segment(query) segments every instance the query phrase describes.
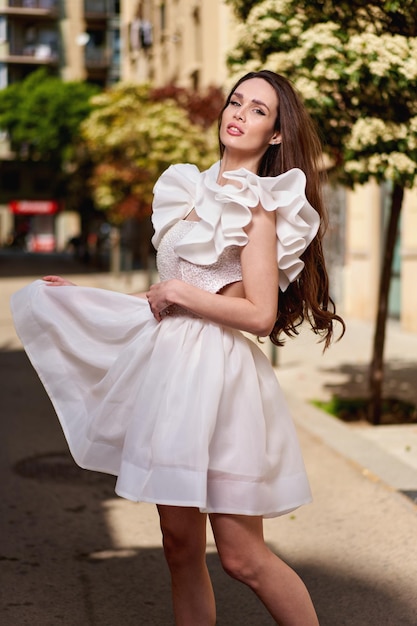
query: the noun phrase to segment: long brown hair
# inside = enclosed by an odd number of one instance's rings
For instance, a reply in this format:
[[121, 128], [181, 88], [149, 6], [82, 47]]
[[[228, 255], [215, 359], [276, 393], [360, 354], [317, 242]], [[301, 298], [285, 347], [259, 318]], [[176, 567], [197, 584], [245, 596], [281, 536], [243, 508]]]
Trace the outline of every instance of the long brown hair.
[[[301, 256], [305, 265], [297, 280], [291, 283], [284, 292], [279, 292], [277, 320], [269, 337], [274, 345], [282, 345], [281, 333], [291, 336], [297, 335], [299, 326], [307, 319], [314, 333], [321, 336], [327, 349], [333, 336], [333, 323], [337, 320], [342, 326], [341, 337], [345, 330], [344, 320], [336, 313], [335, 305], [329, 294], [329, 282], [322, 245], [322, 239], [328, 224], [328, 217], [322, 197], [322, 186], [325, 179], [325, 171], [322, 161], [322, 146], [315, 126], [302, 101], [289, 80], [267, 69], [255, 72], [250, 72], [239, 79], [230, 92], [220, 116], [219, 123], [220, 127], [223, 112], [228, 105], [235, 90], [241, 83], [253, 78], [262, 78], [272, 86], [278, 96], [278, 111], [274, 130], [280, 131], [282, 140], [280, 144], [269, 145], [261, 160], [258, 170], [258, 176], [277, 176], [293, 168], [299, 168], [306, 174], [306, 197], [320, 215], [320, 227], [316, 236]], [[220, 153], [223, 157], [224, 146], [219, 139]]]

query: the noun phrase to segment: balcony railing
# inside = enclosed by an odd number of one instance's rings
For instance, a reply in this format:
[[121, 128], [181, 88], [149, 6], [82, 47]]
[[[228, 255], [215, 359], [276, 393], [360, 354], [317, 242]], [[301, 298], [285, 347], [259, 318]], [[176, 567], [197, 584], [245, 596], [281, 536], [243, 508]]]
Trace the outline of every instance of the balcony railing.
[[104, 48], [94, 47], [87, 47], [85, 50], [85, 64], [88, 69], [106, 69], [109, 65], [109, 60], [107, 52]]
[[98, 18], [98, 17], [102, 18], [106, 17], [109, 13], [108, 4], [107, 0], [84, 0], [84, 10], [86, 18]]
[[38, 43], [40, 44], [34, 44], [22, 46], [9, 46], [9, 50], [4, 52], [5, 53], [1, 61], [11, 63], [19, 63], [39, 65], [55, 65], [58, 61], [58, 55], [51, 45]]
[[58, 17], [58, 0], [9, 0], [8, 5], [4, 7], [0, 7], [0, 14], [4, 15], [17, 16], [43, 17], [56, 18]]

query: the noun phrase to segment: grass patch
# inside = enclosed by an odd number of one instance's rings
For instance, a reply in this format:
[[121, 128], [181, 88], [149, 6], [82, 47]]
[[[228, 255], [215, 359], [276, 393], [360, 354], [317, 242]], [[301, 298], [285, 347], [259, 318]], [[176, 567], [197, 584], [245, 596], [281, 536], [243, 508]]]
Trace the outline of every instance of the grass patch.
[[[335, 396], [329, 401], [311, 400], [313, 405], [345, 422], [349, 422], [368, 421], [369, 409], [369, 400], [366, 398], [347, 398]], [[412, 424], [417, 423], [417, 408], [414, 404], [394, 398], [384, 398], [382, 404], [382, 409], [381, 424], [385, 425], [390, 424]]]

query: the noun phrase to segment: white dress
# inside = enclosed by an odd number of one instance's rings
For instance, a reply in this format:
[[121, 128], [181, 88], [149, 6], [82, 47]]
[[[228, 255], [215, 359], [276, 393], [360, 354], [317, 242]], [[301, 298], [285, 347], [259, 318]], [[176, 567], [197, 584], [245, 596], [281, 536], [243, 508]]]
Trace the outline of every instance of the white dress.
[[[205, 512], [220, 512], [271, 517], [286, 513], [312, 499], [295, 429], [271, 364], [256, 344], [238, 331], [207, 321], [176, 307], [157, 324], [145, 299], [100, 289], [70, 286], [48, 287], [39, 279], [13, 295], [11, 304], [17, 332], [52, 401], [75, 461], [83, 468], [117, 475], [116, 494], [132, 500], [195, 507]], [[153, 210], [154, 238], [161, 281], [176, 277], [213, 292], [241, 278], [240, 249], [249, 240], [243, 228], [251, 221], [251, 208], [261, 203], [265, 210], [276, 212], [278, 264], [282, 291], [296, 278], [304, 265], [299, 257], [318, 231], [319, 216], [304, 197], [305, 175], [297, 168], [275, 178], [261, 178], [243, 169], [224, 174], [235, 183], [219, 186], [216, 182], [219, 163], [201, 174], [194, 165], [172, 165], [156, 183]], [[200, 221], [192, 222], [183, 219], [194, 208]]]

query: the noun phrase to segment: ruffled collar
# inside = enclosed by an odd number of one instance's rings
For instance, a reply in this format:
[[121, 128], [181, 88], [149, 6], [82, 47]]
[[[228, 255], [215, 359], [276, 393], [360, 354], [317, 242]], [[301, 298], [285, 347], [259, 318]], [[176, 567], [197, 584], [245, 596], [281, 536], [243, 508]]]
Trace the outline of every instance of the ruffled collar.
[[230, 182], [223, 185], [217, 183], [221, 162], [217, 162], [201, 174], [196, 167], [184, 164], [171, 166], [161, 177], [155, 187], [154, 213], [153, 218], [155, 230], [153, 242], [156, 247], [164, 233], [174, 222], [184, 218], [193, 207], [200, 221], [176, 245], [175, 251], [180, 258], [198, 265], [209, 265], [216, 262], [223, 250], [229, 246], [244, 246], [249, 241], [245, 228], [252, 219], [252, 209], [260, 204], [267, 211], [276, 211], [277, 259], [280, 271], [280, 289], [285, 290], [290, 282], [296, 279], [304, 266], [303, 261], [299, 258], [316, 234], [320, 223], [319, 215], [306, 199], [305, 192], [306, 175], [299, 169], [294, 168], [277, 177], [260, 177], [244, 168], [223, 173], [223, 177]]

